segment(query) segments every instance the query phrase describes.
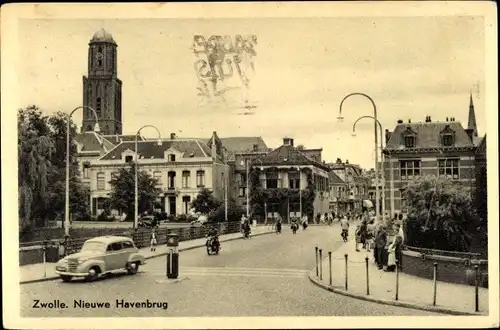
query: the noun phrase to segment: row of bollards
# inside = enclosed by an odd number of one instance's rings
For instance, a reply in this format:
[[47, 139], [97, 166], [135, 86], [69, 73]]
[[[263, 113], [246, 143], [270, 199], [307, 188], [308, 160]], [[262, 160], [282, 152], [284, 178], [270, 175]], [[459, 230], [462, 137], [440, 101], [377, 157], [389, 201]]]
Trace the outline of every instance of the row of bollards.
[[[315, 247], [316, 255], [315, 253], [316, 261], [316, 275], [321, 281], [323, 278], [323, 264], [322, 249]], [[475, 311], [479, 313], [479, 281], [480, 283], [479, 269], [479, 265], [474, 265], [475, 273]], [[433, 306], [436, 306], [437, 302], [437, 289], [438, 267], [436, 261], [433, 265]], [[400, 269], [398, 260], [396, 260], [395, 275], [395, 300], [399, 301], [399, 277]], [[366, 276], [366, 295], [370, 295], [369, 268], [369, 258], [365, 256]], [[332, 252], [328, 251], [329, 277], [329, 285], [332, 286]], [[344, 254], [345, 264], [345, 290], [348, 291], [348, 254]]]

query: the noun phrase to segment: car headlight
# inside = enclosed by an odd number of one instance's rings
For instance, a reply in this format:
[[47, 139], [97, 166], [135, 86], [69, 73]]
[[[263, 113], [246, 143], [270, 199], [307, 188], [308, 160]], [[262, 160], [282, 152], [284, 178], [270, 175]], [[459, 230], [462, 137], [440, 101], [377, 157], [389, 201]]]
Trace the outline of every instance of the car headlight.
[[76, 262], [79, 264], [81, 264], [85, 262], [87, 260], [80, 259]]

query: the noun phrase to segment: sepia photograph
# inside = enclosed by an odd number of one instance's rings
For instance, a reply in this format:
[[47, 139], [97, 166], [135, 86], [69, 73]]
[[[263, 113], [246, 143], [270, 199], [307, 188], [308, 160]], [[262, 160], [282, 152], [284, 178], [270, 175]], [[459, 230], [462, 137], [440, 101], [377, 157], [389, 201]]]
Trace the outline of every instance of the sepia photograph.
[[58, 4], [11, 4], [2, 6], [2, 216], [3, 278], [4, 323], [7, 328], [180, 328], [461, 327], [495, 327], [499, 325], [498, 256], [498, 138], [497, 21], [494, 2], [345, 2]]

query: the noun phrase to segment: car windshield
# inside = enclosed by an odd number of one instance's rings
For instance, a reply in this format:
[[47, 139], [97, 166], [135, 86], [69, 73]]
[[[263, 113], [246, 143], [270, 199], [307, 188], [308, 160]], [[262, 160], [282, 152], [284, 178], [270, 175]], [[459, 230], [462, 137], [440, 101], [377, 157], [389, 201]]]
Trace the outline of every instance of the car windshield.
[[103, 242], [92, 241], [90, 241], [85, 242], [81, 250], [82, 251], [104, 251], [106, 246]]

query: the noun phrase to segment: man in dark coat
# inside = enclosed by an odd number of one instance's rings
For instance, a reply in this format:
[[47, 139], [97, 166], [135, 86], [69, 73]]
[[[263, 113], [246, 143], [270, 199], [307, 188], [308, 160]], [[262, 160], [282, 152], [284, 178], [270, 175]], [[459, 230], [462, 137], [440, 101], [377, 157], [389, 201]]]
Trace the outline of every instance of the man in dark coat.
[[383, 269], [384, 257], [384, 250], [387, 243], [387, 233], [383, 225], [382, 224], [376, 234], [375, 241], [375, 247], [374, 252], [377, 265], [379, 269]]

